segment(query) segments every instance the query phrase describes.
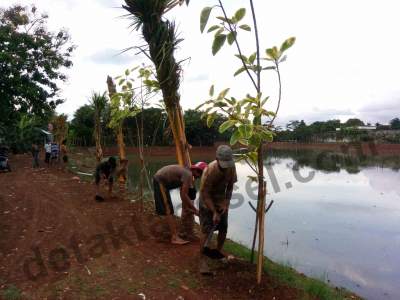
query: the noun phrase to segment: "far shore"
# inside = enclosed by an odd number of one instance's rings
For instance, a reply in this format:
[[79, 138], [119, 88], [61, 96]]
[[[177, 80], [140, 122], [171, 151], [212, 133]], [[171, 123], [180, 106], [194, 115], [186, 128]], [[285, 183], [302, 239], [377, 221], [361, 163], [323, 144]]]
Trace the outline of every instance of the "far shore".
[[[265, 145], [265, 149], [306, 150], [330, 151], [353, 155], [357, 155], [361, 154], [367, 156], [396, 156], [400, 155], [400, 144], [386, 144], [364, 143], [307, 143], [285, 142], [273, 142]], [[175, 146], [155, 146], [153, 147], [145, 147], [145, 156], [166, 156], [175, 155]], [[218, 145], [222, 144], [224, 143], [219, 143], [212, 146], [193, 146], [190, 150], [191, 155], [194, 157], [204, 156], [208, 158], [213, 156]], [[104, 150], [105, 155], [114, 155], [118, 153], [118, 149], [115, 145], [114, 147], [105, 147]], [[134, 154], [138, 153], [138, 147], [127, 147], [127, 154]]]

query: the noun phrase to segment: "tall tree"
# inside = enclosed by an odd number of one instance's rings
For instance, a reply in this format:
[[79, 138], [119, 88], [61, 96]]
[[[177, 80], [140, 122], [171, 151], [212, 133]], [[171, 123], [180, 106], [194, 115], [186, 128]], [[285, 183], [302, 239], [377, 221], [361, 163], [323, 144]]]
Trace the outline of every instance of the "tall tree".
[[102, 137], [102, 132], [101, 117], [105, 109], [107, 102], [107, 98], [105, 93], [102, 94], [93, 92], [91, 99], [91, 106], [93, 107], [94, 113], [94, 123], [95, 127], [94, 134], [93, 132], [96, 145], [96, 158], [99, 163], [102, 160], [103, 156], [101, 137]]
[[390, 123], [391, 129], [400, 129], [400, 120], [399, 118], [395, 118], [391, 120]]
[[[160, 86], [175, 144], [178, 163], [187, 167], [191, 165], [188, 142], [186, 141], [184, 122], [180, 102], [179, 87], [181, 78], [181, 67], [174, 57], [174, 53], [177, 46], [181, 40], [177, 38], [175, 24], [164, 18], [164, 14], [178, 4], [182, 4], [184, 1], [170, 0], [125, 0], [126, 5], [122, 5], [129, 13], [132, 20], [132, 26], [137, 30], [141, 29], [143, 37], [147, 44], [147, 49], [139, 48], [143, 53], [151, 59], [155, 66], [157, 80]], [[194, 218], [193, 214], [188, 212], [187, 208], [184, 205], [182, 213], [182, 220], [187, 234], [193, 233]]]
[[[68, 68], [72, 66], [70, 57], [74, 47], [71, 43], [69, 33], [63, 29], [56, 32], [49, 32], [46, 27], [48, 16], [43, 14], [39, 14], [35, 6], [25, 7], [17, 5], [6, 9], [0, 9], [0, 128], [13, 128], [23, 114], [28, 113], [42, 118], [50, 116], [55, 107], [64, 101], [59, 97], [59, 83], [66, 80], [66, 76], [61, 72], [61, 68]], [[5, 130], [6, 134], [13, 130]]]
[[155, 65], [157, 78], [162, 92], [172, 131], [176, 147], [176, 153], [179, 164], [189, 166], [190, 160], [187, 143], [184, 130], [184, 126], [180, 101], [179, 88], [181, 67], [176, 61], [174, 55], [174, 51], [181, 40], [177, 39], [175, 26], [174, 22], [165, 19], [163, 15], [181, 1], [163, 0], [125, 0], [126, 5], [122, 5], [130, 14], [132, 18], [132, 26], [137, 30], [141, 29], [143, 37], [148, 45], [148, 49], [142, 49]]

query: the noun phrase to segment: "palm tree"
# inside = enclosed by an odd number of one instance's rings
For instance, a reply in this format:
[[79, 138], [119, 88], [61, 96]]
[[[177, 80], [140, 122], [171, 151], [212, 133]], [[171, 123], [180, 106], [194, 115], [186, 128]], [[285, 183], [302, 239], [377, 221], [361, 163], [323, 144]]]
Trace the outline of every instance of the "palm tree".
[[143, 37], [149, 47], [140, 50], [148, 56], [154, 64], [156, 68], [156, 76], [161, 88], [176, 148], [176, 155], [179, 164], [187, 166], [191, 164], [186, 138], [184, 130], [184, 125], [180, 103], [179, 89], [181, 68], [174, 58], [174, 51], [181, 40], [176, 38], [176, 31], [174, 22], [164, 19], [163, 15], [178, 4], [182, 4], [183, 0], [125, 0], [126, 5], [122, 7], [127, 10], [132, 21], [131, 25], [137, 30], [141, 29]]
[[91, 98], [90, 103], [91, 101], [91, 106], [93, 107], [95, 112], [94, 117], [95, 128], [94, 135], [96, 146], [96, 158], [99, 163], [101, 161], [103, 157], [103, 153], [101, 143], [101, 117], [107, 103], [107, 100], [106, 93], [101, 94], [99, 93], [93, 92]]

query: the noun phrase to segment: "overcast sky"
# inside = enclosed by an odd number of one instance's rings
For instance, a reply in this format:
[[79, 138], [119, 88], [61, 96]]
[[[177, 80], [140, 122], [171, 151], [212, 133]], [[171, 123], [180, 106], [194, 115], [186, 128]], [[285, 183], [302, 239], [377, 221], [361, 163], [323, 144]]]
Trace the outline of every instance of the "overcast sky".
[[[338, 118], [344, 121], [351, 117], [358, 117], [368, 122], [388, 123], [391, 118], [400, 117], [400, 19], [398, 15], [400, 4], [395, 0], [337, 0], [333, 1], [309, 0], [283, 0], [277, 1], [255, 0], [258, 18], [262, 49], [277, 45], [290, 36], [297, 37], [296, 45], [288, 51], [288, 60], [282, 65], [283, 97], [278, 123], [283, 124], [292, 119], [303, 119], [308, 122]], [[144, 57], [136, 56], [133, 51], [123, 55], [118, 55], [121, 49], [142, 44], [139, 34], [128, 28], [129, 20], [119, 17], [126, 13], [120, 8], [123, 0], [1, 0], [1, 6], [8, 6], [17, 3], [28, 5], [34, 3], [39, 10], [49, 13], [49, 27], [54, 30], [61, 27], [68, 28], [76, 48], [73, 59], [74, 65], [68, 72], [69, 80], [63, 87], [62, 95], [67, 101], [58, 107], [58, 111], [71, 116], [78, 107], [88, 102], [91, 91], [106, 91], [106, 75], [116, 76], [122, 73], [125, 69], [146, 61]], [[204, 6], [216, 4], [216, 0], [192, 0], [189, 6], [176, 7], [167, 17], [176, 21], [183, 41], [177, 54], [178, 59], [191, 58], [184, 65], [184, 78], [181, 88], [181, 103], [184, 109], [193, 108], [207, 99], [209, 86], [215, 83], [217, 91], [231, 86], [233, 95], [240, 97], [254, 90], [244, 73], [234, 78], [232, 74], [239, 66], [239, 60], [233, 56], [234, 48], [224, 47], [214, 58], [211, 53], [212, 35], [199, 33], [199, 14]], [[263, 93], [276, 99], [276, 79], [272, 72], [262, 77]], [[238, 37], [245, 44], [244, 53], [248, 55], [255, 51], [251, 33], [244, 33]], [[228, 12], [233, 14], [238, 7], [246, 7], [249, 15], [248, 0], [226, 0]], [[271, 101], [269, 109], [273, 109], [276, 102]], [[215, 20], [212, 15], [210, 25]]]

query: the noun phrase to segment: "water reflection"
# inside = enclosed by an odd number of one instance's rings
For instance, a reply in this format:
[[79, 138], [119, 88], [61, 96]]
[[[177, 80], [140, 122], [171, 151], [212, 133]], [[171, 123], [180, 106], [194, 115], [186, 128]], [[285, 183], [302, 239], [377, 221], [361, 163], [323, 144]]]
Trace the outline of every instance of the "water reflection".
[[[400, 280], [400, 187], [399, 157], [353, 157], [339, 153], [308, 151], [268, 151], [268, 158], [265, 163], [268, 176], [268, 199], [276, 201], [266, 217], [266, 254], [273, 260], [289, 264], [305, 274], [320, 278], [329, 279], [331, 283], [346, 287], [369, 299], [400, 299], [398, 287]], [[252, 175], [249, 168], [244, 164], [237, 164], [238, 181], [234, 192], [230, 214], [229, 237], [248, 246], [250, 245], [254, 224], [255, 214], [247, 202], [251, 201], [256, 207], [256, 186], [248, 181], [247, 175]], [[149, 163], [149, 169], [151, 174], [166, 163], [173, 162], [174, 158], [167, 158]], [[131, 174], [132, 179], [136, 176], [134, 169]], [[177, 198], [178, 194], [172, 193]]]

